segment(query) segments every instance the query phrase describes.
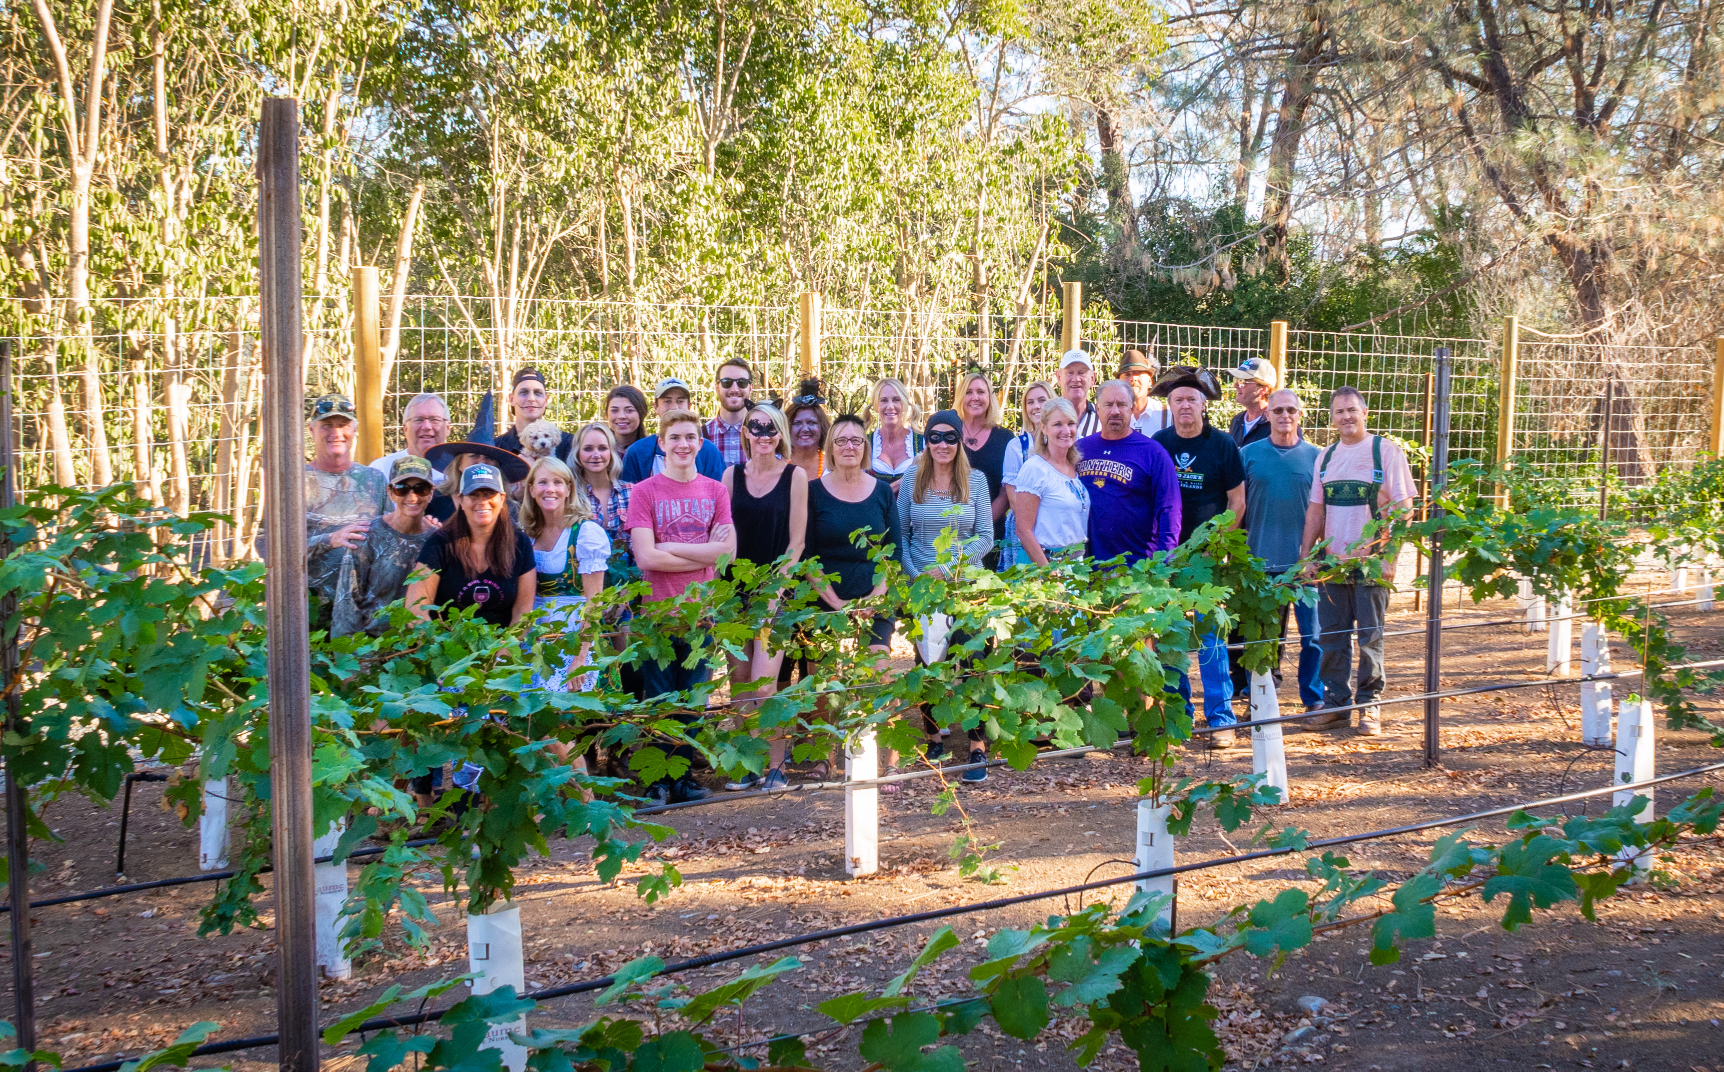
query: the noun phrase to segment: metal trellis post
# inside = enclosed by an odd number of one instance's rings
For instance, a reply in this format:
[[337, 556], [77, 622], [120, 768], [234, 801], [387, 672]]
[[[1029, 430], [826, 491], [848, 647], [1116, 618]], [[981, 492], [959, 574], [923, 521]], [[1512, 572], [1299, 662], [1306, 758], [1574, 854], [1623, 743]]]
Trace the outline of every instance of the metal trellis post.
[[275, 97], [263, 101], [258, 150], [259, 208], [260, 329], [265, 373], [263, 420], [265, 501], [274, 521], [267, 528], [267, 634], [277, 958], [278, 1063], [282, 1072], [317, 1072], [319, 1058], [317, 972], [315, 936], [309, 666], [309, 612], [306, 587], [304, 505], [301, 195], [298, 151], [299, 113], [295, 98]]
[[[27, 1054], [35, 1051], [34, 995], [28, 873], [28, 806], [23, 781], [8, 756], [4, 772], [7, 821], [8, 886], [13, 980], [16, 1000], [15, 1023], [18, 1045]], [[12, 415], [12, 359], [10, 342], [0, 342], [0, 509], [11, 509], [15, 504], [15, 456]], [[6, 630], [0, 648], [0, 674], [4, 674], [6, 730], [10, 735], [19, 736], [21, 729], [18, 635], [13, 621], [17, 613], [16, 595], [8, 594], [0, 603], [0, 628]], [[11, 555], [10, 541], [0, 534], [0, 558]], [[35, 1072], [35, 1062], [26, 1062], [23, 1072]]]
[[1601, 443], [1600, 447], [1601, 469], [1599, 516], [1601, 520], [1608, 520], [1610, 474], [1615, 378], [1611, 376], [1606, 382], [1602, 413]]
[[[1430, 492], [1431, 516], [1440, 519], [1443, 515], [1441, 497], [1446, 487], [1450, 424], [1451, 361], [1449, 348], [1436, 348]], [[1427, 694], [1440, 691], [1442, 604], [1441, 594], [1444, 581], [1444, 567], [1441, 531], [1430, 536], [1428, 575], [1431, 597], [1427, 602], [1425, 681]], [[1425, 766], [1436, 767], [1440, 762], [1439, 720], [1441, 699], [1433, 697], [1425, 700]]]

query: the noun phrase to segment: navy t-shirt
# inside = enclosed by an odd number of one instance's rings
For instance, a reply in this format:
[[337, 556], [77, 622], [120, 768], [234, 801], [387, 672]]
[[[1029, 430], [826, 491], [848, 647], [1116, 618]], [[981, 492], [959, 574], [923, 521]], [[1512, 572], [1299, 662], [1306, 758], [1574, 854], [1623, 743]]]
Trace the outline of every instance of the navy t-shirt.
[[505, 576], [493, 566], [480, 574], [470, 574], [455, 549], [452, 527], [446, 526], [431, 535], [420, 552], [418, 561], [437, 574], [439, 581], [433, 604], [463, 609], [477, 605], [480, 609], [477, 616], [498, 626], [508, 627], [518, 592], [520, 575], [536, 570], [532, 541], [520, 529], [515, 530], [515, 560], [511, 571]]
[[1181, 527], [1179, 539], [1183, 544], [1202, 523], [1227, 511], [1227, 493], [1243, 484], [1245, 477], [1239, 449], [1230, 436], [1206, 424], [1201, 433], [1193, 438], [1181, 437], [1172, 425], [1151, 437], [1172, 456], [1181, 492]]

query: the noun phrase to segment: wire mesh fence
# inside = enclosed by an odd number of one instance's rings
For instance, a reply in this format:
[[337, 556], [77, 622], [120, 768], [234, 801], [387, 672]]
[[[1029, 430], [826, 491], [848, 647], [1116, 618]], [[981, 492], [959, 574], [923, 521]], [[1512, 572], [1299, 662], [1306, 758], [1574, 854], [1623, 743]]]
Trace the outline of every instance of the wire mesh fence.
[[[165, 507], [231, 512], [240, 522], [221, 536], [226, 553], [242, 554], [261, 515], [258, 466], [259, 406], [266, 383], [258, 349], [256, 297], [237, 295], [100, 302], [86, 319], [14, 313], [10, 322], [42, 326], [12, 335], [19, 487], [132, 481]], [[686, 381], [696, 410], [712, 411], [715, 370], [722, 360], [745, 359], [753, 370], [757, 398], [789, 397], [801, 375], [798, 308], [541, 299], [519, 302], [481, 296], [411, 295], [403, 303], [398, 331], [384, 331], [384, 447], [399, 449], [404, 405], [419, 392], [439, 393], [449, 402], [455, 435], [466, 435], [484, 392], [506, 388], [511, 372], [529, 364], [541, 370], [552, 389], [548, 418], [566, 427], [599, 416], [610, 387], [629, 382], [646, 390], [667, 376]], [[1613, 345], [1522, 334], [1512, 451], [1554, 478], [1595, 481], [1600, 473], [1606, 394], [1610, 395], [1612, 472], [1624, 484], [1641, 483], [1665, 467], [1690, 465], [1707, 446], [1712, 379], [1710, 354], [1702, 348]], [[1024, 385], [1039, 378], [1056, 383], [1063, 316], [1052, 306], [987, 317], [930, 304], [905, 310], [824, 308], [819, 333], [819, 368], [831, 411], [865, 411], [873, 385], [887, 375], [905, 381], [925, 413], [951, 404], [962, 373], [980, 368], [1004, 393], [1011, 423]], [[1367, 398], [1373, 428], [1417, 445], [1428, 441], [1429, 388], [1437, 347], [1448, 347], [1453, 360], [1451, 456], [1489, 462], [1496, 453], [1502, 341], [1291, 330], [1285, 352], [1286, 383], [1306, 400], [1312, 441], [1328, 441], [1322, 410], [1336, 386], [1353, 385]], [[1114, 374], [1126, 349], [1139, 349], [1164, 366], [1189, 362], [1221, 371], [1269, 351], [1268, 329], [1143, 322], [1087, 315], [1081, 333], [1100, 380]], [[354, 389], [352, 321], [347, 293], [308, 297], [305, 304], [306, 396]], [[1217, 424], [1231, 416], [1231, 397], [1212, 411]]]
[[1321, 414], [1335, 388], [1345, 385], [1354, 387], [1365, 397], [1371, 429], [1428, 448], [1430, 437], [1431, 404], [1437, 348], [1448, 348], [1452, 361], [1450, 457], [1487, 460], [1494, 456], [1498, 349], [1486, 340], [1289, 330], [1286, 360], [1287, 383], [1317, 417], [1307, 421], [1311, 440], [1325, 445], [1331, 432]]
[[1646, 483], [1666, 467], [1691, 465], [1708, 446], [1713, 355], [1701, 347], [1609, 344], [1584, 340], [1529, 337], [1523, 332], [1519, 342], [1515, 419], [1511, 447], [1516, 458], [1553, 480], [1561, 480], [1594, 499], [1602, 482], [1631, 488]]

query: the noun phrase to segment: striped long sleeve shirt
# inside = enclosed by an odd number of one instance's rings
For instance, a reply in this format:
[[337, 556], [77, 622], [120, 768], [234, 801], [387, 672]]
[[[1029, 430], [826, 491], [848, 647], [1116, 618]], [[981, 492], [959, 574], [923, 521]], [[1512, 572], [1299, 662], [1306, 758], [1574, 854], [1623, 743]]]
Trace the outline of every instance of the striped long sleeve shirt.
[[904, 474], [897, 498], [900, 532], [900, 558], [907, 572], [914, 577], [936, 564], [939, 556], [935, 546], [943, 531], [950, 528], [955, 530], [953, 550], [971, 565], [980, 565], [982, 557], [993, 547], [993, 525], [987, 479], [980, 471], [971, 470], [968, 503], [954, 503], [948, 495], [929, 491], [924, 502], [916, 503], [913, 498], [917, 467], [913, 465]]

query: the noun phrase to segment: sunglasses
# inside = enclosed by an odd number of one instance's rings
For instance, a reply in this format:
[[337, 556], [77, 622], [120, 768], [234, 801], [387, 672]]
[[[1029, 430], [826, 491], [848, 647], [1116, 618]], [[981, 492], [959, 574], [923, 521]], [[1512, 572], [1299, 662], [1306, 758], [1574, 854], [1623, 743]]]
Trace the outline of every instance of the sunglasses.
[[750, 421], [746, 423], [746, 428], [752, 435], [762, 438], [776, 437], [778, 433], [776, 426], [771, 423], [758, 423]]
[[962, 440], [961, 433], [954, 431], [942, 432], [934, 431], [926, 433], [925, 440], [929, 445], [942, 444], [958, 445]]
[[400, 483], [391, 485], [391, 491], [397, 494], [406, 495], [427, 496], [433, 494], [434, 490], [430, 484], [421, 482], [413, 482], [411, 483]]
[[1281, 407], [1272, 407], [1268, 411], [1273, 414], [1292, 414], [1296, 415], [1301, 412], [1300, 407], [1294, 407], [1285, 406]]
[[728, 389], [738, 387], [747, 387], [751, 385], [751, 377], [720, 377], [717, 381], [720, 387]]

